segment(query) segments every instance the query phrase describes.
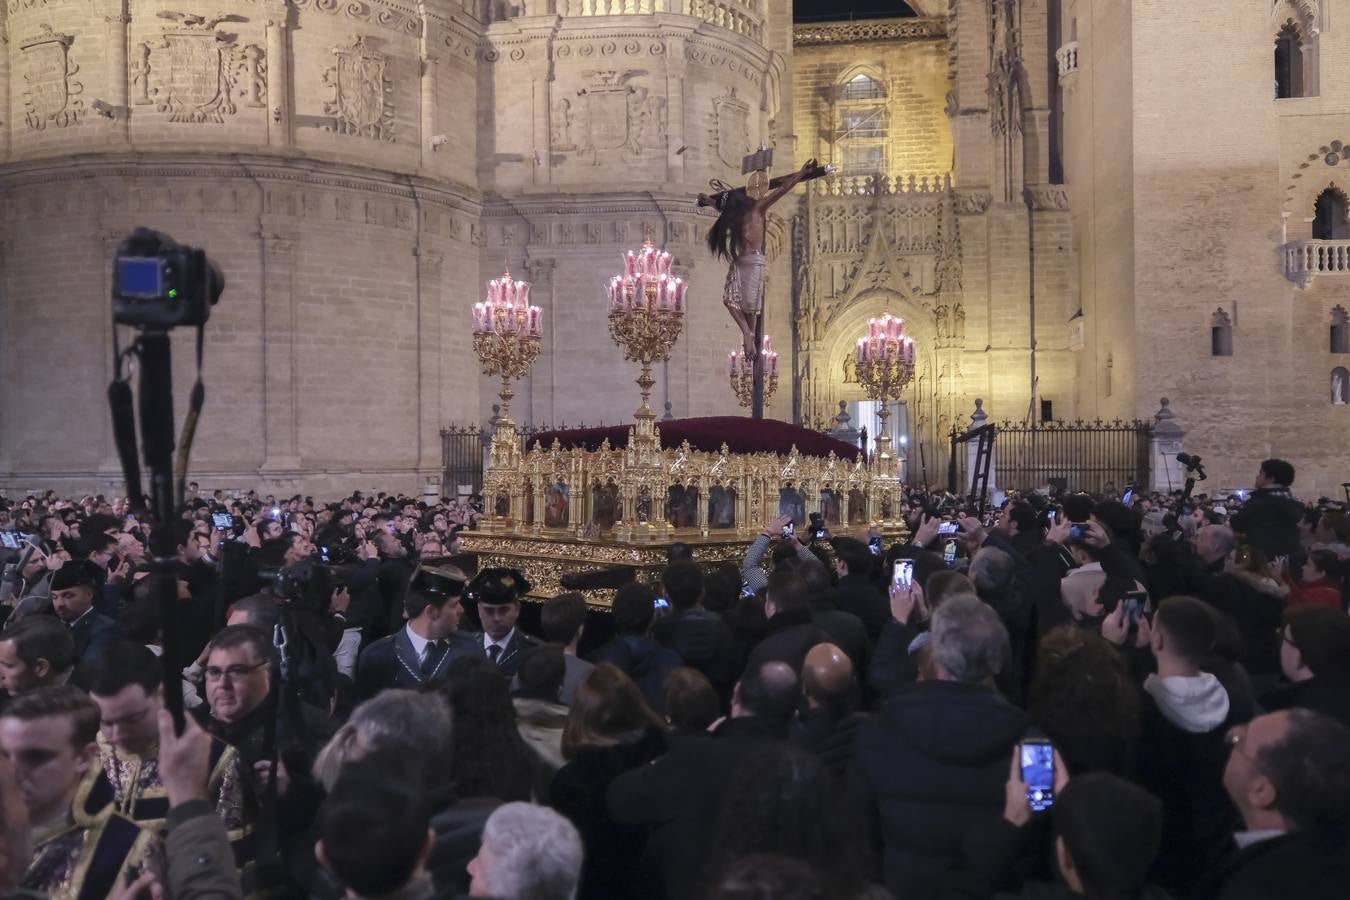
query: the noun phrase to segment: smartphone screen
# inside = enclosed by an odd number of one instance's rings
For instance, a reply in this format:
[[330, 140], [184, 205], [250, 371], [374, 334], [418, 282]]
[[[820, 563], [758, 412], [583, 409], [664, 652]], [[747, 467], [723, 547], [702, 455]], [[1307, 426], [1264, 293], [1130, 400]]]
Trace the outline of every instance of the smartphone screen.
[[1054, 761], [1052, 744], [1045, 741], [1029, 741], [1020, 744], [1021, 777], [1026, 786], [1028, 804], [1033, 811], [1042, 811], [1052, 806], [1054, 789]]
[[1147, 600], [1147, 593], [1142, 591], [1133, 591], [1126, 594], [1123, 601], [1125, 605], [1124, 615], [1127, 623], [1131, 625], [1137, 624], [1139, 618], [1143, 615], [1145, 604]]
[[18, 543], [13, 533], [8, 532], [0, 533], [0, 542], [5, 548], [14, 549], [18, 549]]
[[882, 540], [879, 536], [869, 541], [869, 549], [874, 556], [878, 556], [881, 555], [882, 545]]
[[326, 563], [330, 562], [328, 547], [320, 547], [320, 553], [322, 562]]
[[1088, 526], [1085, 524], [1072, 524], [1070, 530], [1069, 535], [1071, 539], [1078, 540], [1084, 540], [1088, 534]]
[[670, 610], [670, 605], [667, 599], [663, 597], [656, 597], [653, 602], [655, 610]]
[[1132, 502], [1133, 496], [1133, 489], [1131, 489], [1126, 491], [1122, 498], [1122, 503], [1128, 506]]
[[223, 531], [232, 530], [234, 522], [232, 514], [226, 513], [216, 513], [212, 515], [213, 524], [216, 529]]
[[1057, 515], [1057, 511], [1052, 509], [1047, 512], [1047, 520], [1050, 525], [1054, 525], [1056, 521]]
[[793, 523], [790, 522], [782, 528], [782, 537], [785, 539], [793, 537], [795, 533], [795, 527]]
[[944, 563], [950, 568], [956, 566], [957, 548], [957, 542], [954, 540], [949, 540], [946, 544], [944, 551]]
[[896, 561], [893, 571], [893, 576], [892, 583], [894, 587], [907, 587], [912, 584], [913, 574], [913, 564], [912, 560], [902, 560]]
[[941, 534], [952, 534], [957, 532], [959, 525], [955, 522], [944, 522], [939, 526], [938, 533]]

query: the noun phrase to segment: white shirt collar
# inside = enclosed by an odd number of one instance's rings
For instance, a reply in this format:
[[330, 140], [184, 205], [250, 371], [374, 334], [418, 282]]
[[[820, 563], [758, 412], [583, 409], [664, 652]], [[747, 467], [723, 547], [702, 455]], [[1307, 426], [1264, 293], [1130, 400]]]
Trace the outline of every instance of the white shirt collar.
[[487, 632], [483, 632], [483, 645], [485, 650], [489, 647], [495, 644], [505, 651], [514, 635], [514, 627], [510, 632], [499, 641], [494, 641]]
[[1279, 837], [1286, 833], [1284, 829], [1262, 829], [1258, 830], [1239, 831], [1234, 835], [1234, 839], [1239, 849], [1244, 849], [1257, 843]]
[[92, 613], [94, 612], [94, 607], [91, 605], [87, 610], [74, 620], [69, 623], [69, 627], [73, 628], [77, 624]]
[[410, 623], [404, 627], [409, 640], [419, 661], [424, 661], [427, 649], [430, 642], [416, 633], [411, 627]]

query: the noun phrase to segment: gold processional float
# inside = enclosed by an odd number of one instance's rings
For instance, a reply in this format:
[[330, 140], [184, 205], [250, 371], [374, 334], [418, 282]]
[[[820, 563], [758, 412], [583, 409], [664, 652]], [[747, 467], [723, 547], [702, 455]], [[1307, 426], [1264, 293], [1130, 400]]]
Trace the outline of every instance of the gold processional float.
[[[609, 331], [628, 361], [638, 363], [641, 400], [623, 447], [612, 447], [607, 438], [596, 449], [564, 448], [558, 440], [525, 450], [510, 414], [511, 381], [527, 375], [540, 350], [542, 311], [529, 303], [529, 284], [506, 275], [488, 282], [487, 299], [474, 307], [474, 347], [485, 375], [501, 378], [500, 412], [490, 444], [483, 493], [486, 513], [477, 530], [464, 533], [466, 551], [477, 555], [479, 567], [508, 566], [521, 570], [532, 584], [531, 598], [544, 599], [564, 591], [563, 577], [630, 566], [638, 579], [657, 587], [671, 544], [686, 543], [699, 563], [741, 562], [750, 544], [769, 519], [790, 513], [800, 528], [810, 513], [820, 513], [833, 534], [874, 529], [889, 538], [906, 533], [900, 517], [902, 484], [881, 405], [882, 424], [871, 459], [805, 455], [793, 444], [780, 453], [698, 450], [686, 440], [678, 447], [663, 447], [650, 400], [653, 363], [668, 360], [684, 323], [686, 283], [670, 274], [671, 255], [646, 241], [640, 250], [626, 252], [624, 272], [607, 282]], [[856, 361], [859, 378], [873, 400], [896, 400], [913, 375], [915, 349], [900, 320], [888, 315], [869, 323], [869, 333], [858, 341]], [[734, 353], [730, 361], [731, 387], [743, 405], [747, 405], [751, 365]], [[763, 351], [766, 393], [777, 383], [777, 355], [766, 337]], [[614, 590], [583, 590], [592, 605], [608, 608]]]

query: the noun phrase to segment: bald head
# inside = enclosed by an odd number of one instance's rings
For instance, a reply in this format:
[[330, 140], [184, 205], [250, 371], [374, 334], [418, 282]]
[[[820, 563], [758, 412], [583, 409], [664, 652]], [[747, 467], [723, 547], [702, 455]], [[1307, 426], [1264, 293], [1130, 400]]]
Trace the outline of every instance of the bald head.
[[821, 643], [812, 648], [805, 657], [803, 672], [803, 685], [805, 696], [812, 707], [825, 706], [844, 701], [852, 690], [854, 672], [851, 660], [837, 645], [826, 643]]
[[800, 681], [791, 666], [781, 661], [769, 661], [745, 673], [736, 687], [733, 697], [733, 715], [749, 715], [787, 719], [795, 712], [800, 696]]
[[1236, 536], [1230, 527], [1219, 525], [1211, 525], [1198, 530], [1194, 536], [1193, 540], [1196, 552], [1206, 563], [1213, 563], [1223, 559], [1237, 546]]

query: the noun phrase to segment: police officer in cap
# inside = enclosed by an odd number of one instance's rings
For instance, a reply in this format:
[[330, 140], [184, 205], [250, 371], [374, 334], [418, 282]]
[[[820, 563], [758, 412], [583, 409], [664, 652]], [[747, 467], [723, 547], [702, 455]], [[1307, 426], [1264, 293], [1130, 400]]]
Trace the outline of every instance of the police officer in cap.
[[405, 599], [406, 624], [401, 629], [368, 645], [359, 656], [355, 680], [358, 697], [366, 699], [387, 688], [416, 688], [443, 677], [453, 657], [479, 652], [478, 645], [470, 635], [457, 631], [462, 614], [461, 597], [465, 588], [464, 574], [453, 565], [429, 563], [421, 566], [415, 571]]
[[504, 568], [489, 568], [480, 571], [467, 588], [465, 594], [466, 600], [476, 604], [479, 618], [484, 630], [476, 636], [478, 650], [496, 664], [503, 674], [513, 678], [518, 670], [523, 652], [541, 643], [517, 629], [521, 598], [529, 593], [531, 585], [519, 570]]
[[50, 583], [52, 612], [71, 628], [78, 664], [88, 666], [120, 637], [117, 623], [94, 609], [93, 602], [102, 584], [102, 573], [99, 566], [86, 560], [73, 560], [65, 563], [53, 575]]

